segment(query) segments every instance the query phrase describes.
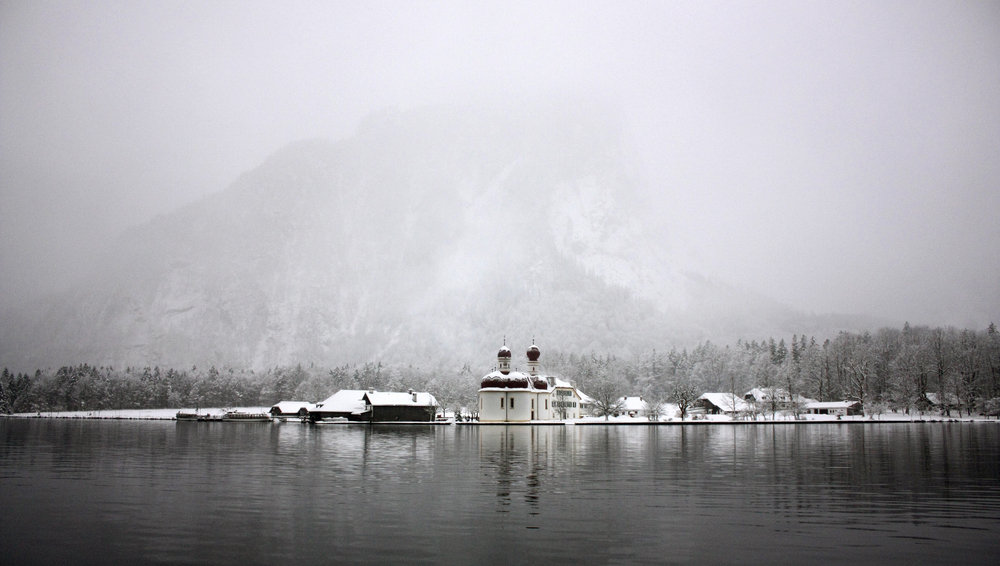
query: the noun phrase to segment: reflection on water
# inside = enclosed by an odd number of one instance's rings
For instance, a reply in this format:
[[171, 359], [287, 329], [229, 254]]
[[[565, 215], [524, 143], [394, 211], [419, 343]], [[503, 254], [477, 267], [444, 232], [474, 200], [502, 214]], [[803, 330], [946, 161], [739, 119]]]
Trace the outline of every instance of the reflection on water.
[[532, 559], [545, 563], [772, 563], [805, 564], [846, 562], [990, 564], [1000, 552], [1000, 426], [995, 424], [921, 423], [683, 426], [342, 426], [0, 419], [0, 535], [5, 562], [76, 563], [140, 562], [237, 564], [291, 561], [301, 564], [359, 563], [516, 564]]

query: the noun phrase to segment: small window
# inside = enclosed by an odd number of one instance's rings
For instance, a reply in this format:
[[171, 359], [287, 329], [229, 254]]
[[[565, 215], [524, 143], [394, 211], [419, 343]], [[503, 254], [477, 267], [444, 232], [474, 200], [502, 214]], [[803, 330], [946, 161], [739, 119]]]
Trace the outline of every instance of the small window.
[[500, 400], [500, 408], [503, 409], [504, 407], [504, 397], [501, 397]]
[[549, 404], [548, 399], [545, 399], [545, 410], [548, 410], [549, 408]]
[[512, 397], [510, 400], [510, 409], [514, 409], [514, 400], [516, 400]]
[[533, 399], [531, 399], [531, 409], [534, 410], [535, 406], [535, 400]]

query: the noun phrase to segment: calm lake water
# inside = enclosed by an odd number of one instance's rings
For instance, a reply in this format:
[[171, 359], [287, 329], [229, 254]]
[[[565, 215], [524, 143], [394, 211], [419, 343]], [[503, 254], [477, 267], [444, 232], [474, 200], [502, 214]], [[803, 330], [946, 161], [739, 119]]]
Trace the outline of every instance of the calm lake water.
[[528, 562], [578, 564], [636, 563], [677, 564], [1000, 564], [1000, 425], [993, 423], [927, 423], [680, 426], [333, 426], [0, 418], [0, 563], [339, 564], [343, 563], [520, 564]]

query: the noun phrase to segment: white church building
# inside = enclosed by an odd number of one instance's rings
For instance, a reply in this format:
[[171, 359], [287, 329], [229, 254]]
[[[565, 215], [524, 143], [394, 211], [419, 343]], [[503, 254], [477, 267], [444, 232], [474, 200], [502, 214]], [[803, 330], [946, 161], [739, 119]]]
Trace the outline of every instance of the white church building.
[[483, 377], [479, 394], [479, 420], [484, 423], [521, 422], [575, 418], [582, 416], [583, 395], [571, 384], [553, 376], [540, 376], [538, 370], [540, 351], [533, 343], [527, 351], [528, 373], [511, 371], [511, 350], [504, 345], [498, 352], [498, 369]]

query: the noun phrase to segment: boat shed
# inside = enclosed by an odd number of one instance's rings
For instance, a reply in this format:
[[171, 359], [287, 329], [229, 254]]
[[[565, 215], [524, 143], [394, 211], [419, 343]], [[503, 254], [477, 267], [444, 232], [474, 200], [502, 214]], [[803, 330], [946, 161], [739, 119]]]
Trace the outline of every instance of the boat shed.
[[374, 422], [393, 422], [397, 421], [418, 422], [428, 422], [434, 420], [437, 407], [436, 399], [429, 392], [417, 392], [410, 390], [406, 392], [385, 392], [369, 391], [364, 393], [362, 398], [365, 406], [362, 418]]
[[364, 416], [366, 405], [363, 398], [367, 391], [363, 390], [341, 390], [330, 397], [316, 404], [309, 412], [310, 419], [314, 422], [321, 421], [325, 419], [336, 419], [341, 420], [345, 419], [356, 421], [366, 420]]

